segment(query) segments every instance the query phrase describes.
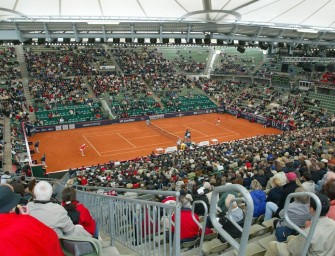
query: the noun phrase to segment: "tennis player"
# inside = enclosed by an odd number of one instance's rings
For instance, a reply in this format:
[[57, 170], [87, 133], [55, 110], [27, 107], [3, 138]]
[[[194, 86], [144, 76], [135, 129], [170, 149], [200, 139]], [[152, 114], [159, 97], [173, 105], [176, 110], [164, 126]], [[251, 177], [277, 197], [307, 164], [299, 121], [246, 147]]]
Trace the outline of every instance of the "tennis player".
[[216, 125], [219, 126], [221, 125], [221, 122], [220, 117], [221, 116], [217, 115], [217, 121]]
[[86, 156], [84, 154], [85, 147], [86, 149], [86, 144], [85, 143], [80, 146], [80, 151], [82, 156]]

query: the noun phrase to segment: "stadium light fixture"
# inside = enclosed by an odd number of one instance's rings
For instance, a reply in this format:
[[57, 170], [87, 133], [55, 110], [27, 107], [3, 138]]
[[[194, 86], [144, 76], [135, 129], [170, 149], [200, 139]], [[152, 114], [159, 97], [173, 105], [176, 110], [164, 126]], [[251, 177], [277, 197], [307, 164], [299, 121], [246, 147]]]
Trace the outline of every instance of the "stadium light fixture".
[[297, 32], [306, 33], [318, 33], [318, 30], [314, 29], [306, 28], [300, 28], [302, 29], [297, 29]]
[[107, 24], [108, 25], [119, 25], [120, 23], [119, 21], [115, 20], [93, 20], [91, 21], [87, 21], [87, 24], [94, 25], [103, 25]]

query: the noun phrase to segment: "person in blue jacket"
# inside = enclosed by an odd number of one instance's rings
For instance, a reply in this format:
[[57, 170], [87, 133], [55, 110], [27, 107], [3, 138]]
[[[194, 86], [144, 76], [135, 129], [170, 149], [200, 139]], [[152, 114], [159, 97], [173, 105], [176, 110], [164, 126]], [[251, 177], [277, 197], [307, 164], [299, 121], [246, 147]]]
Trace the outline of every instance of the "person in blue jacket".
[[254, 204], [254, 210], [253, 217], [257, 218], [258, 217], [264, 214], [265, 214], [266, 200], [266, 193], [262, 190], [262, 186], [260, 184], [257, 180], [253, 180], [251, 184], [251, 188], [252, 190], [250, 193], [251, 196]]

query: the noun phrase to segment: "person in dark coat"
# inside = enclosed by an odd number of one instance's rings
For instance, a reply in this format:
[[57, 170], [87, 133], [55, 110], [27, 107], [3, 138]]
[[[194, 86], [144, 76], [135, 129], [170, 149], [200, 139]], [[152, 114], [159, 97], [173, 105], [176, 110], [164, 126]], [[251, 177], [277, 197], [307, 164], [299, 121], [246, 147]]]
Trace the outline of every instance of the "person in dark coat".
[[283, 186], [282, 195], [282, 196], [278, 205], [278, 208], [276, 212], [275, 216], [278, 217], [279, 212], [284, 208], [285, 202], [288, 195], [295, 192], [295, 190], [299, 187], [296, 182], [297, 177], [296, 173], [292, 172], [288, 172], [290, 173], [286, 173], [286, 177], [288, 181], [288, 183]]

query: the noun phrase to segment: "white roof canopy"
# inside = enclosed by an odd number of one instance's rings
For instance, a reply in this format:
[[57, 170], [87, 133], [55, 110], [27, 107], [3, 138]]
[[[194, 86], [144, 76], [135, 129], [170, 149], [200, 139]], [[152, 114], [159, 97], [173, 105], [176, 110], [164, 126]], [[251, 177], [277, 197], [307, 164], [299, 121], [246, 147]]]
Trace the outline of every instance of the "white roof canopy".
[[195, 21], [222, 23], [229, 23], [233, 22], [250, 23], [288, 24], [309, 27], [335, 28], [335, 15], [334, 17], [335, 4], [335, 0], [227, 0], [121, 0], [123, 1], [115, 0], [0, 0], [0, 20], [5, 20], [9, 18], [26, 16], [27, 17], [61, 17], [65, 18], [70, 17], [74, 18], [85, 17], [104, 18], [121, 19], [135, 20], [133, 19], [146, 20], [172, 20]]

